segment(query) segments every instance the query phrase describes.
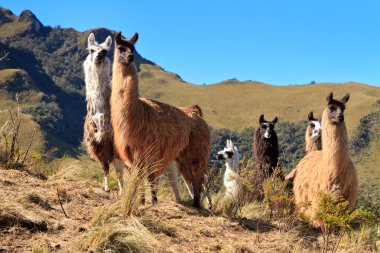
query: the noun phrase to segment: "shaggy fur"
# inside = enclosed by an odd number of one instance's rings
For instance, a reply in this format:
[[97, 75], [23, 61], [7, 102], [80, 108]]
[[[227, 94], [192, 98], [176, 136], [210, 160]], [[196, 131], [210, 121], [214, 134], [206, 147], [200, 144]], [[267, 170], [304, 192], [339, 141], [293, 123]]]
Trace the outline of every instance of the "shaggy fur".
[[306, 153], [317, 150], [322, 150], [321, 126], [321, 124], [320, 120], [314, 118], [313, 113], [314, 112], [310, 112], [308, 116], [309, 123], [308, 124], [305, 135], [305, 149]]
[[[254, 178], [254, 187], [252, 194], [252, 200], [260, 200], [263, 198], [262, 191], [262, 184], [264, 180], [273, 174], [275, 168], [279, 168], [278, 160], [279, 154], [278, 139], [274, 127], [277, 122], [277, 117], [271, 121], [264, 120], [264, 115], [261, 115], [259, 119], [260, 126], [255, 130], [254, 137], [253, 149], [254, 153], [254, 158], [256, 163], [253, 168], [256, 172]], [[281, 170], [277, 173], [279, 177], [283, 178]]]
[[226, 196], [236, 198], [238, 195], [239, 189], [239, 185], [237, 180], [239, 176], [240, 160], [240, 155], [236, 146], [235, 147], [231, 140], [227, 140], [226, 143], [226, 147], [222, 150], [217, 153], [217, 156], [218, 160], [224, 160], [226, 165], [226, 170], [224, 174], [223, 181], [224, 185], [226, 189]]
[[[340, 101], [333, 99], [332, 92], [327, 99], [329, 104], [322, 114], [322, 139], [323, 147], [322, 151], [314, 151], [307, 154], [299, 163], [296, 167], [297, 173], [294, 180], [294, 187], [293, 187], [295, 202], [299, 212], [311, 217], [315, 215], [317, 207], [318, 194], [321, 192], [331, 194], [336, 197], [341, 196], [349, 202], [349, 208], [352, 209], [356, 202], [358, 187], [358, 181], [355, 168], [349, 156], [348, 147], [348, 138], [343, 113], [345, 105], [349, 98], [348, 94]], [[317, 220], [314, 225], [319, 225]]]
[[278, 163], [279, 152], [278, 141], [277, 135], [274, 129], [274, 126], [277, 122], [277, 116], [273, 121], [268, 121], [264, 119], [264, 115], [261, 115], [259, 120], [260, 126], [255, 130], [254, 137], [254, 142], [253, 146], [254, 154], [254, 158], [256, 162], [262, 165], [265, 164], [269, 165], [269, 170], [268, 172], [270, 176], [273, 172], [273, 168], [277, 167]]
[[[108, 182], [109, 166], [114, 160], [113, 133], [111, 123], [110, 107], [109, 103], [111, 92], [111, 68], [110, 61], [105, 55], [110, 48], [112, 41], [110, 35], [103, 44], [99, 44], [95, 41], [95, 37], [93, 33], [91, 33], [88, 39], [88, 46], [89, 54], [83, 64], [85, 76], [86, 90], [87, 112], [84, 125], [84, 142], [91, 157], [100, 163], [104, 171], [104, 187], [105, 191], [108, 191]], [[121, 171], [121, 164], [115, 162], [115, 167], [117, 171]], [[123, 182], [119, 181], [119, 191], [121, 191], [122, 183]]]
[[[138, 76], [133, 54], [134, 50], [134, 45], [138, 37], [137, 32], [131, 40], [121, 38], [121, 33], [118, 33], [115, 38], [116, 45], [114, 57], [111, 100], [111, 115], [115, 146], [123, 161], [129, 166], [136, 162], [140, 162], [149, 150], [150, 159], [158, 163], [150, 180], [154, 186], [163, 172], [173, 161], [177, 162], [179, 170], [185, 179], [189, 179], [194, 189], [194, 207], [200, 207], [200, 195], [209, 157], [211, 139], [209, 129], [205, 121], [196, 113], [189, 115], [181, 109], [160, 102], [139, 97]], [[153, 202], [157, 201], [154, 189], [152, 194]]]

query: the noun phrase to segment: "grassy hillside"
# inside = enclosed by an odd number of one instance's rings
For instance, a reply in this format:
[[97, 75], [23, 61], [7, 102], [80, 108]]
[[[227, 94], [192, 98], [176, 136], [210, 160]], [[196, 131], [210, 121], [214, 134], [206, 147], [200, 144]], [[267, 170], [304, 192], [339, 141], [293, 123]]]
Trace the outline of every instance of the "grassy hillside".
[[241, 130], [248, 127], [254, 127], [258, 125], [258, 118], [263, 113], [268, 119], [277, 116], [282, 120], [295, 122], [306, 120], [309, 112], [314, 111], [316, 115], [320, 115], [325, 107], [325, 98], [331, 90], [337, 98], [349, 92], [351, 96], [346, 113], [347, 127], [350, 135], [352, 135], [361, 118], [373, 111], [378, 110], [375, 105], [380, 98], [380, 88], [358, 83], [330, 84], [326, 83], [322, 84], [291, 86], [276, 86], [255, 82], [249, 82], [227, 81], [207, 86], [198, 86], [183, 82], [175, 75], [163, 71], [156, 66], [141, 64], [141, 95], [180, 106], [190, 105], [195, 103], [200, 105], [204, 111], [205, 118], [210, 125], [216, 128], [226, 128], [236, 130]]

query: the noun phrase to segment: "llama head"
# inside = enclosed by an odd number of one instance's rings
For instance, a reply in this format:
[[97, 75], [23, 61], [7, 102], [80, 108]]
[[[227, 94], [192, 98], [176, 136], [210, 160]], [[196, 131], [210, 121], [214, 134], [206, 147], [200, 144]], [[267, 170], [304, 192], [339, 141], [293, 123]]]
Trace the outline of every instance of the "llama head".
[[106, 55], [110, 48], [112, 43], [112, 39], [109, 35], [106, 40], [102, 43], [100, 44], [95, 40], [95, 36], [94, 33], [91, 33], [88, 38], [88, 47], [89, 53], [90, 53], [88, 57], [90, 58], [91, 62], [95, 64], [96, 66], [100, 66], [104, 61], [106, 57]]
[[308, 133], [311, 139], [314, 140], [318, 139], [320, 136], [321, 138], [322, 128], [320, 120], [314, 118], [313, 113], [314, 112], [310, 112], [308, 115], [309, 123], [309, 133]]
[[218, 160], [224, 160], [229, 164], [231, 168], [238, 168], [239, 166], [240, 159], [240, 155], [238, 151], [237, 146], [234, 145], [232, 141], [228, 139], [226, 142], [226, 147], [222, 150], [218, 152], [216, 156]]
[[327, 101], [327, 110], [329, 122], [332, 124], [339, 124], [343, 122], [344, 122], [344, 115], [345, 105], [349, 99], [350, 95], [347, 93], [342, 99], [338, 100], [333, 99], [333, 94], [332, 91], [326, 99]]
[[268, 121], [264, 119], [264, 115], [262, 114], [259, 119], [260, 126], [259, 127], [260, 135], [262, 139], [269, 139], [273, 136], [277, 136], [276, 135], [274, 128], [274, 127], [278, 120], [278, 119], [276, 116], [272, 121]]
[[115, 45], [116, 43], [115, 51], [118, 54], [115, 54], [116, 58], [115, 60], [119, 61], [122, 64], [128, 65], [134, 61], [134, 53], [135, 49], [134, 45], [138, 39], [138, 33], [135, 33], [134, 36], [130, 39], [123, 39], [122, 36], [121, 32], [118, 32], [115, 37]]

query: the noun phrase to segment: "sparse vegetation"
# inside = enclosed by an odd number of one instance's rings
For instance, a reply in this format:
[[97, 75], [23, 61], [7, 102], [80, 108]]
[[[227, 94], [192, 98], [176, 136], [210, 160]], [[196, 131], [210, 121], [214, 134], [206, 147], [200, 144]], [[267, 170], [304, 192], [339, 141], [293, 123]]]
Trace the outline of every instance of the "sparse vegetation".
[[[323, 244], [322, 248], [323, 252], [327, 252], [330, 250], [334, 253], [338, 251], [342, 238], [353, 230], [353, 225], [358, 224], [363, 227], [367, 225], [373, 226], [377, 224], [379, 220], [373, 213], [363, 210], [363, 207], [358, 208], [351, 212], [348, 208], [349, 202], [344, 200], [342, 197], [336, 198], [331, 195], [323, 193], [320, 193], [318, 198], [318, 207], [316, 215], [313, 219], [319, 224], [321, 224], [321, 233], [323, 240]], [[376, 244], [372, 246], [374, 251]], [[336, 234], [335, 238], [332, 237]]]

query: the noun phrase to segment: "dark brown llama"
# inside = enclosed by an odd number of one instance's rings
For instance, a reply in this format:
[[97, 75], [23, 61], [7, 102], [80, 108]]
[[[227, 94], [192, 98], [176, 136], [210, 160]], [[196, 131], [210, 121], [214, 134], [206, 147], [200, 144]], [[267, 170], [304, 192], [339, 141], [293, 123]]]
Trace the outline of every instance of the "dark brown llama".
[[264, 119], [264, 115], [261, 115], [259, 119], [260, 126], [255, 130], [253, 147], [254, 157], [255, 163], [254, 168], [256, 171], [254, 179], [254, 190], [252, 198], [258, 200], [262, 199], [262, 184], [265, 178], [267, 178], [273, 174], [276, 168], [280, 169], [276, 173], [276, 175], [283, 178], [281, 170], [278, 163], [279, 151], [278, 138], [274, 128], [279, 118], [275, 117], [272, 121], [268, 121]]

